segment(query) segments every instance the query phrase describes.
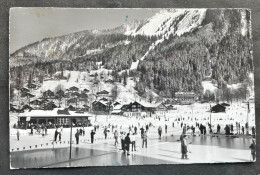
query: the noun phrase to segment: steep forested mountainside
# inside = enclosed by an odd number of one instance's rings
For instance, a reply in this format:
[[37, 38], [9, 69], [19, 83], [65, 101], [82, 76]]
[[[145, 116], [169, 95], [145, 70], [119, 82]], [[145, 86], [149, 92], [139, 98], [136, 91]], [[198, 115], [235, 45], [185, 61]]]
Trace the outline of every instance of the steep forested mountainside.
[[[208, 9], [174, 9], [172, 10], [163, 10], [149, 19], [124, 24], [114, 29], [100, 31], [96, 30], [84, 31], [64, 36], [52, 38], [48, 38], [24, 47], [10, 55], [10, 77], [11, 83], [16, 84], [18, 78], [26, 82], [29, 76], [34, 77], [41, 77], [54, 74], [56, 71], [65, 70], [75, 70], [86, 71], [99, 69], [96, 63], [100, 62], [104, 69], [113, 69], [115, 75], [123, 70], [130, 70], [130, 76], [134, 76], [136, 81], [136, 89], [140, 95], [145, 94], [146, 89], [150, 89], [166, 97], [173, 97], [176, 91], [193, 91], [200, 94], [203, 93], [202, 81], [207, 80], [211, 80], [213, 84], [217, 84], [219, 88], [225, 89], [228, 84], [241, 83], [251, 84], [248, 79], [249, 75], [253, 70], [252, 47], [252, 38], [250, 28], [250, 11], [243, 9], [224, 9], [220, 10]], [[138, 66], [130, 66], [134, 64]]]

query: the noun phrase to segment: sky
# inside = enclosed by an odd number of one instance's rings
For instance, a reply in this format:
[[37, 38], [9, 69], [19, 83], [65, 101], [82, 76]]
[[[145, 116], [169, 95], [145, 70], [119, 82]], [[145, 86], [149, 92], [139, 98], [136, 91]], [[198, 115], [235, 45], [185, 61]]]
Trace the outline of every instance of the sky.
[[9, 37], [10, 54], [24, 46], [46, 38], [60, 36], [80, 31], [92, 29], [99, 29], [99, 30], [115, 28], [127, 22], [131, 22], [133, 20], [141, 20], [151, 17], [161, 10], [159, 9], [95, 9], [57, 8], [11, 8], [10, 13], [10, 39]]

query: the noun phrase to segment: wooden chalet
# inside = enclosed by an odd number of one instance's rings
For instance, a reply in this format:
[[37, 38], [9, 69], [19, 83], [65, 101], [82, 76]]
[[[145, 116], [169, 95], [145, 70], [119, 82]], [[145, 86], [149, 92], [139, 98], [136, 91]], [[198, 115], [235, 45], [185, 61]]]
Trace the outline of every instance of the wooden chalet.
[[49, 98], [53, 98], [54, 96], [54, 92], [50, 91], [52, 90], [48, 90], [44, 92], [43, 93], [43, 97]]
[[212, 113], [225, 112], [226, 108], [226, 107], [219, 104], [216, 105], [212, 107], [211, 106], [211, 111]]

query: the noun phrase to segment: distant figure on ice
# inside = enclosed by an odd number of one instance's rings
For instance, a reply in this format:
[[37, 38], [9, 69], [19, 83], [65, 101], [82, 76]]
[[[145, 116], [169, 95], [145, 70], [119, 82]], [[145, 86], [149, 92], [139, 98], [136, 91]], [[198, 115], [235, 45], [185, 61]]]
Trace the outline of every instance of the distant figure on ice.
[[174, 129], [174, 121], [172, 124], [172, 125]]
[[231, 133], [233, 133], [234, 129], [233, 128], [233, 124], [231, 124], [230, 129], [231, 129]]
[[160, 125], [158, 128], [159, 139], [161, 139], [162, 131], [162, 127]]
[[17, 134], [16, 132], [17, 138], [18, 142], [19, 141], [20, 135], [20, 133], [18, 129], [17, 130]]
[[31, 133], [29, 134], [33, 135], [33, 128], [35, 127], [31, 126]]
[[244, 126], [242, 126], [242, 133], [244, 136]]
[[187, 129], [186, 124], [183, 126], [183, 130], [182, 134], [186, 134]]
[[62, 128], [58, 127], [57, 132], [59, 136], [59, 141], [61, 141], [61, 129]]
[[182, 134], [180, 137], [181, 145], [181, 152], [182, 156], [181, 159], [188, 159], [187, 152], [188, 152], [187, 143], [186, 138], [185, 140], [186, 135]]
[[135, 136], [137, 133], [137, 127], [135, 125], [134, 130]]
[[132, 146], [132, 152], [133, 150], [136, 151], [136, 144], [135, 140], [136, 140], [134, 132], [130, 137], [131, 142]]
[[118, 135], [119, 135], [116, 129], [114, 133], [115, 142], [115, 146], [118, 145]]
[[206, 135], [206, 126], [203, 126], [203, 134]]
[[129, 135], [131, 134], [128, 133], [124, 140], [125, 146], [124, 154], [125, 154], [127, 150], [127, 155], [130, 155], [129, 150], [131, 141]]
[[225, 125], [227, 126], [223, 129], [225, 129], [225, 133], [226, 135], [230, 135], [230, 129], [228, 125]]
[[217, 126], [217, 134], [220, 134], [220, 130], [221, 128], [219, 124]]
[[142, 128], [144, 127], [140, 128], [141, 132], [141, 139], [144, 133], [144, 128]]
[[165, 123], [165, 134], [167, 134], [167, 125]]
[[200, 124], [199, 129], [202, 136], [203, 134], [203, 126], [204, 125]]
[[147, 131], [145, 131], [142, 136], [142, 149], [144, 146], [144, 144], [147, 149], [147, 140], [148, 136], [147, 135]]
[[255, 161], [256, 153], [256, 144], [254, 139], [252, 139], [252, 142], [250, 146], [248, 147], [251, 149], [251, 153], [253, 160], [254, 161]]
[[108, 131], [106, 125], [104, 131], [105, 139], [107, 139], [107, 133]]
[[80, 134], [78, 128], [77, 131], [75, 135], [76, 140], [76, 144], [79, 144], [79, 136]]
[[58, 141], [57, 140], [58, 133], [56, 128], [54, 135], [54, 141]]
[[183, 125], [183, 122], [181, 122], [181, 129]]
[[91, 142], [93, 145], [94, 139], [94, 137], [95, 133], [92, 129], [90, 134], [91, 136]]
[[253, 125], [252, 130], [252, 135], [254, 139], [255, 136], [255, 127]]

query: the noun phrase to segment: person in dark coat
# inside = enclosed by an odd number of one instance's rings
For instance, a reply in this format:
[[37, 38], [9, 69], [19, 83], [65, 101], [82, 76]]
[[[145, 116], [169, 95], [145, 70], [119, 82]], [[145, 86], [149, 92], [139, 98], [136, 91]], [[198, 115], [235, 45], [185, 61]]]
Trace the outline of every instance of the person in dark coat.
[[187, 155], [188, 150], [187, 146], [187, 142], [185, 138], [187, 136], [183, 134], [180, 136], [181, 146], [181, 152], [182, 156], [181, 159], [187, 159], [188, 158]]
[[94, 139], [94, 137], [95, 133], [92, 129], [90, 134], [91, 136], [91, 142], [93, 145]]
[[242, 133], [244, 136], [244, 126], [242, 126]]
[[252, 136], [255, 137], [255, 127], [253, 125], [252, 130]]
[[202, 136], [203, 133], [203, 125], [201, 123], [199, 127], [201, 134]]
[[80, 134], [78, 130], [77, 131], [75, 135], [76, 140], [76, 144], [79, 144], [79, 136]]
[[137, 127], [135, 125], [134, 130], [136, 136], [137, 133]]
[[251, 150], [251, 154], [254, 162], [256, 155], [256, 144], [254, 139], [252, 139], [252, 142], [250, 146], [249, 147]]
[[142, 128], [144, 127], [140, 128], [141, 132], [141, 139], [144, 133], [144, 128]]
[[107, 139], [107, 133], [108, 131], [106, 126], [104, 130], [105, 139]]
[[127, 151], [127, 156], [128, 155], [130, 155], [129, 150], [131, 141], [129, 136], [131, 135], [128, 133], [124, 140], [125, 147], [124, 153], [126, 153], [125, 151]]
[[221, 128], [219, 124], [217, 126], [217, 134], [220, 134], [220, 130]]
[[56, 141], [57, 140], [58, 132], [56, 128], [54, 135], [54, 141]]
[[165, 132], [167, 135], [167, 125], [165, 123]]
[[158, 130], [159, 137], [161, 140], [162, 130], [161, 125], [160, 127], [159, 125]]

